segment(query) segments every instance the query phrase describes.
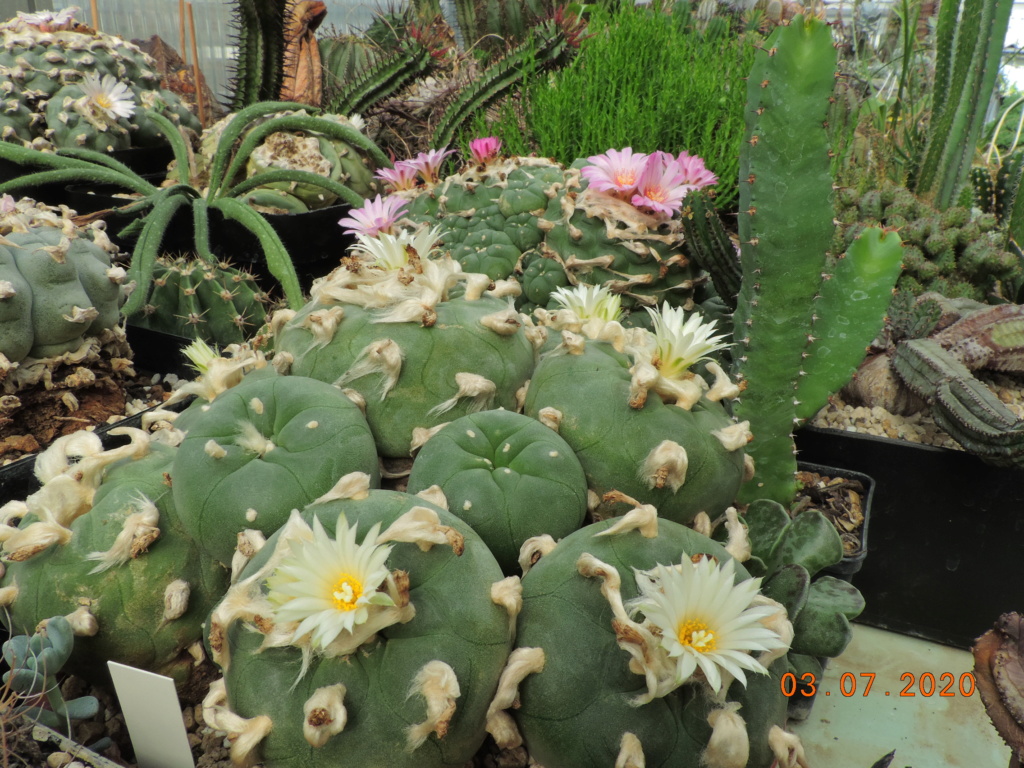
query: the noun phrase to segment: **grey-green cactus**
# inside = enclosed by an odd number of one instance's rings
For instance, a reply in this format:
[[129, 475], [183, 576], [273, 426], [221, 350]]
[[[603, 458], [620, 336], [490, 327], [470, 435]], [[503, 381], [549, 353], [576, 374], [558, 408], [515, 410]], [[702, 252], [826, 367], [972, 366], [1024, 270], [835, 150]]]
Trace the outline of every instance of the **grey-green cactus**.
[[469, 523], [485, 542], [507, 574], [517, 571], [520, 548], [527, 539], [546, 534], [558, 539], [570, 534], [582, 524], [587, 510], [587, 484], [584, 472], [572, 449], [558, 434], [534, 419], [507, 410], [493, 410], [467, 415], [452, 422], [430, 438], [417, 455], [408, 480], [408, 492], [416, 493], [438, 485], [449, 501], [450, 511]]
[[435, 489], [418, 497], [396, 492], [369, 490], [368, 478], [357, 474], [343, 478], [331, 496], [298, 512], [260, 548], [210, 618], [209, 646], [224, 675], [204, 702], [204, 718], [233, 735], [232, 757], [238, 761], [257, 759], [266, 766], [432, 768], [463, 766], [483, 743], [485, 720], [512, 642], [519, 603], [519, 579], [506, 579], [484, 543], [469, 526], [444, 509], [445, 499]]

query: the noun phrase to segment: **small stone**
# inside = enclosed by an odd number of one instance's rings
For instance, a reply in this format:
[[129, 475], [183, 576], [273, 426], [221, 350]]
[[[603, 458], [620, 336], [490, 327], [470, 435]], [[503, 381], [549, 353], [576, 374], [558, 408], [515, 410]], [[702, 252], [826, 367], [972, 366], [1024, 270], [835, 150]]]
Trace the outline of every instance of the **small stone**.
[[64, 768], [73, 762], [73, 756], [66, 752], [56, 752], [47, 756], [46, 761], [48, 768]]

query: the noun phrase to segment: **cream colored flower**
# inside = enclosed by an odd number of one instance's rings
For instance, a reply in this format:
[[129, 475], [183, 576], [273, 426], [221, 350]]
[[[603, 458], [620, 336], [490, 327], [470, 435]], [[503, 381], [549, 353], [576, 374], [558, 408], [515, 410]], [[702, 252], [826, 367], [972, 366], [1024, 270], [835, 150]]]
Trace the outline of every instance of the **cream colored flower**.
[[124, 118], [131, 117], [135, 111], [135, 104], [134, 97], [126, 84], [116, 79], [113, 75], [107, 74], [103, 76], [102, 80], [94, 73], [86, 73], [80, 85], [88, 103], [112, 121], [116, 121], [119, 117]]
[[282, 622], [299, 622], [292, 643], [310, 633], [310, 645], [315, 649], [325, 650], [341, 633], [351, 633], [356, 626], [365, 623], [377, 606], [395, 606], [393, 599], [385, 592], [377, 590], [390, 574], [385, 564], [392, 547], [374, 545], [381, 526], [374, 524], [360, 544], [356, 544], [357, 526], [349, 527], [344, 515], [339, 515], [335, 540], [330, 538], [317, 518], [313, 519], [313, 540], [294, 542], [291, 554], [283, 560], [267, 579], [268, 599], [275, 607], [275, 618]]
[[765, 674], [767, 670], [749, 654], [755, 651], [768, 651], [787, 647], [786, 643], [761, 621], [777, 613], [775, 605], [751, 605], [759, 591], [761, 579], [748, 579], [736, 584], [734, 563], [730, 560], [721, 565], [706, 557], [693, 564], [685, 554], [680, 565], [669, 567], [659, 565], [648, 571], [634, 570], [640, 596], [626, 604], [632, 616], [642, 612], [648, 629], [660, 636], [660, 649], [676, 664], [674, 684], [678, 686], [692, 679], [698, 669], [714, 692], [719, 692], [723, 682], [722, 670], [746, 685], [744, 670]]
[[716, 329], [714, 321], [705, 324], [700, 314], [694, 313], [687, 320], [683, 309], [670, 307], [666, 302], [660, 312], [648, 308], [654, 324], [654, 347], [651, 352], [651, 363], [665, 379], [676, 380], [684, 377], [691, 366], [715, 351], [725, 348], [727, 344], [721, 342], [725, 335], [712, 336]]
[[555, 290], [552, 297], [560, 306], [575, 313], [580, 320], [584, 321], [595, 318], [604, 322], [619, 321], [621, 317], [621, 297], [611, 292], [607, 287], [581, 284], [572, 289], [563, 287]]
[[429, 229], [421, 228], [415, 231], [404, 229], [397, 234], [380, 233], [373, 237], [362, 233], [356, 234], [358, 242], [352, 249], [355, 254], [384, 269], [393, 270], [404, 268], [419, 259], [426, 259], [436, 249], [441, 237], [441, 229], [439, 225]]

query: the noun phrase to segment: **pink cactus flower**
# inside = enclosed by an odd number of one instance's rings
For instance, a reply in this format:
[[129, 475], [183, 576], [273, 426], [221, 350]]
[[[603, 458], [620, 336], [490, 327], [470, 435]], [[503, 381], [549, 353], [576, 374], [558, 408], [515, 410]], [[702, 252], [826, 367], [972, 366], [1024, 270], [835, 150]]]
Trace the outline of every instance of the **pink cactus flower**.
[[338, 225], [350, 227], [343, 232], [346, 234], [363, 234], [370, 237], [375, 237], [381, 233], [392, 233], [392, 228], [402, 214], [402, 209], [408, 205], [408, 201], [395, 197], [390, 196], [384, 199], [378, 194], [374, 200], [367, 200], [361, 208], [355, 208], [350, 211], [352, 217], [339, 219]]
[[421, 152], [416, 157], [408, 161], [404, 161], [414, 165], [423, 181], [429, 184], [439, 182], [439, 170], [445, 159], [456, 151], [446, 149], [434, 150], [427, 152]]
[[413, 189], [417, 186], [418, 168], [410, 161], [404, 160], [395, 162], [393, 169], [381, 168], [375, 174], [376, 177], [381, 179], [391, 186], [392, 191], [400, 191]]
[[636, 192], [630, 200], [635, 207], [648, 209], [655, 213], [670, 216], [681, 209], [683, 199], [694, 188], [684, 182], [685, 174], [677, 159], [665, 152], [655, 152], [650, 157], [637, 183]]
[[705, 167], [704, 160], [698, 156], [689, 154], [683, 150], [676, 159], [684, 176], [682, 183], [690, 186], [692, 191], [717, 183], [718, 177]]
[[469, 148], [473, 164], [485, 164], [497, 157], [501, 149], [502, 141], [495, 137], [488, 137], [474, 139], [469, 142]]
[[628, 199], [630, 194], [635, 191], [648, 159], [648, 155], [641, 153], [634, 153], [629, 146], [621, 150], [610, 149], [603, 154], [586, 158], [591, 165], [582, 167], [581, 175], [588, 180], [590, 189], [608, 193]]

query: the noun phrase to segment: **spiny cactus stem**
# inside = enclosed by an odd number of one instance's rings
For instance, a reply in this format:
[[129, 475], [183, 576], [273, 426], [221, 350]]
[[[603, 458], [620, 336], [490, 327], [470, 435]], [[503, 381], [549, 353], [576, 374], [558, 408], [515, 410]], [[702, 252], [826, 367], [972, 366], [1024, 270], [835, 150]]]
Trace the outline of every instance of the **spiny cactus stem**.
[[[223, 187], [230, 182], [242, 169], [253, 151], [266, 136], [279, 131], [303, 131], [322, 134], [329, 138], [341, 140], [367, 152], [378, 167], [392, 168], [391, 161], [374, 142], [354, 128], [320, 118], [298, 115], [293, 115], [272, 119], [252, 129], [245, 137], [231, 161], [225, 174], [216, 178], [211, 171], [210, 189], [222, 194]], [[217, 150], [218, 155], [228, 147], [222, 137]]]
[[205, 262], [216, 265], [218, 260], [212, 250], [210, 243], [208, 205], [204, 199], [200, 198], [194, 201], [192, 206], [194, 235], [194, 240], [197, 256]]
[[22, 165], [41, 166], [59, 169], [74, 168], [93, 168], [93, 163], [67, 156], [44, 152], [8, 142], [0, 142], [0, 158]]
[[219, 198], [209, 203], [211, 207], [220, 210], [226, 218], [237, 221], [253, 233], [261, 244], [268, 267], [272, 275], [278, 280], [290, 308], [298, 310], [302, 307], [304, 302], [300, 285], [291, 258], [277, 234], [266, 220], [249, 206], [234, 198]]
[[177, 126], [164, 116], [152, 110], [145, 110], [147, 117], [154, 122], [171, 145], [177, 166], [183, 178], [187, 175], [189, 166], [188, 151], [184, 138]]
[[333, 180], [307, 171], [291, 170], [283, 169], [263, 172], [236, 185], [225, 193], [224, 197], [238, 197], [248, 191], [266, 184], [281, 182], [295, 182], [304, 183], [320, 187], [335, 194], [347, 204], [354, 207], [361, 207], [365, 201], [363, 197], [350, 188]]
[[128, 278], [136, 281], [136, 288], [122, 309], [122, 315], [130, 316], [140, 310], [144, 305], [149, 293], [161, 241], [166, 230], [178, 209], [189, 202], [188, 197], [181, 195], [174, 195], [161, 200], [147, 216], [140, 236], [133, 253], [131, 264], [128, 271]]
[[150, 195], [157, 191], [156, 187], [143, 180], [139, 181], [114, 170], [90, 165], [86, 167], [74, 167], [30, 173], [0, 184], [0, 194], [51, 183], [68, 184], [74, 182], [84, 182], [92, 184], [111, 184], [121, 186], [144, 195]]
[[104, 166], [122, 173], [135, 179], [141, 183], [149, 183], [126, 165], [105, 153], [87, 149], [66, 147], [56, 150], [59, 155], [82, 160]]
[[411, 39], [403, 47], [387, 58], [374, 65], [351, 82], [343, 85], [333, 94], [329, 103], [330, 112], [349, 114], [364, 112], [369, 106], [379, 101], [386, 96], [395, 92], [411, 80], [425, 73], [431, 68], [432, 60], [428, 48]]

